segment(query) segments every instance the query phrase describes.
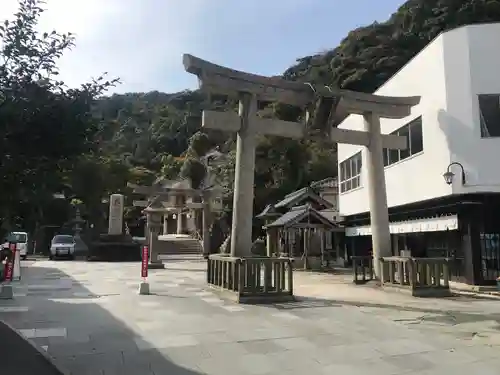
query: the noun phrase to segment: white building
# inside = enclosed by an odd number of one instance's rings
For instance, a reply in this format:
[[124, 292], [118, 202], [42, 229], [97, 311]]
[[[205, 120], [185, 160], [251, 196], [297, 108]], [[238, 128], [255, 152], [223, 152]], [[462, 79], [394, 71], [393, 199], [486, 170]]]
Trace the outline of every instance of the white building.
[[[500, 274], [500, 216], [500, 54], [497, 44], [500, 39], [500, 24], [483, 24], [458, 28], [442, 34], [435, 39], [377, 91], [377, 95], [398, 96], [421, 96], [420, 104], [414, 107], [410, 116], [402, 120], [381, 119], [382, 133], [405, 135], [409, 140], [407, 150], [385, 150], [384, 155], [386, 185], [394, 253], [407, 248], [419, 256], [447, 256], [455, 258], [454, 277], [475, 284], [493, 282]], [[346, 217], [348, 243], [352, 251], [362, 252], [370, 249], [369, 204], [365, 164], [366, 152], [363, 146], [338, 144], [339, 173], [339, 212]], [[363, 118], [352, 114], [338, 126], [343, 129], [364, 130]], [[448, 185], [442, 176], [448, 169], [455, 174]], [[465, 184], [462, 183], [462, 165], [465, 173]]]

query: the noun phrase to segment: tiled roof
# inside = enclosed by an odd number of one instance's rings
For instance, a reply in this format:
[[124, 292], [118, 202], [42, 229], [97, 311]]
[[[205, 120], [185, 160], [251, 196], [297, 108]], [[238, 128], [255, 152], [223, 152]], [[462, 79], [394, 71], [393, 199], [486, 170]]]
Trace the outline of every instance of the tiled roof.
[[267, 225], [266, 228], [277, 227], [282, 227], [292, 225], [298, 222], [309, 215], [316, 218], [325, 224], [326, 227], [335, 228], [340, 227], [335, 223], [330, 220], [308, 204], [307, 205], [299, 206], [293, 208], [273, 222]]
[[313, 197], [316, 201], [321, 203], [326, 207], [331, 207], [332, 205], [331, 203], [325, 200], [318, 195], [314, 190], [309, 187], [306, 187], [286, 195], [284, 199], [273, 206], [276, 208], [280, 208], [285, 207], [302, 197], [308, 196]]
[[303, 209], [299, 210], [291, 209], [293, 210], [289, 211], [270, 224], [265, 227], [280, 227], [285, 226], [304, 214], [305, 213], [307, 209]]
[[274, 205], [276, 208], [285, 207], [296, 199], [309, 193], [308, 188], [306, 187], [291, 193], [285, 196], [283, 200], [280, 201]]
[[260, 214], [256, 215], [256, 218], [263, 218], [275, 216], [279, 216], [280, 214], [276, 212], [275, 213], [274, 206], [272, 205], [267, 205], [264, 209]]
[[162, 202], [164, 199], [163, 197], [159, 196], [155, 196], [150, 200], [148, 205], [144, 210], [144, 211], [159, 210], [164, 210], [164, 206], [163, 208]]
[[317, 181], [316, 181], [310, 184], [311, 188], [322, 188], [337, 187], [338, 185], [338, 181], [336, 177], [330, 177], [325, 179]]

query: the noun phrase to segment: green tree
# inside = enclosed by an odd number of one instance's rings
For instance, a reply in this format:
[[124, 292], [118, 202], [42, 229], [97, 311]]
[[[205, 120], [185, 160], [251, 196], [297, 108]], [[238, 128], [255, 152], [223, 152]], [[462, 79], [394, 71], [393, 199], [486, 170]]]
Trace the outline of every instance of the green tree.
[[[153, 175], [161, 174], [166, 177], [174, 179], [178, 172], [194, 181], [202, 181], [205, 172], [200, 158], [215, 146], [219, 146], [222, 152], [228, 155], [225, 161], [213, 168], [220, 184], [227, 188], [226, 204], [230, 208], [232, 201], [230, 196], [233, 190], [235, 145], [234, 136], [218, 132], [205, 133], [200, 130], [202, 109], [235, 110], [235, 103], [224, 98], [214, 97], [211, 103], [200, 91], [185, 91], [178, 93], [133, 93], [102, 98], [99, 102], [97, 111], [105, 126], [101, 129], [102, 139], [100, 145], [107, 155], [126, 160], [135, 168], [143, 168]], [[299, 58], [296, 63], [282, 74], [285, 79], [339, 87], [366, 92], [374, 92], [441, 32], [463, 25], [490, 22], [500, 22], [500, 0], [408, 0], [385, 22], [378, 22], [352, 30], [336, 47], [314, 55]], [[289, 140], [278, 137], [262, 137], [258, 140], [255, 181], [255, 207], [257, 211], [287, 193], [307, 185], [313, 181], [337, 175], [336, 145], [322, 139]], [[302, 121], [303, 111], [295, 107], [273, 104], [263, 109], [258, 115], [292, 121]], [[183, 168], [179, 168], [178, 158], [182, 158]]]
[[162, 156], [162, 163], [163, 165], [161, 169], [161, 176], [166, 179], [172, 180], [178, 177], [180, 174], [183, 163], [182, 159], [178, 157], [174, 157], [173, 155], [168, 154]]
[[[2, 194], [0, 198], [0, 217], [4, 222], [25, 221], [28, 225], [43, 219], [43, 207], [61, 187], [65, 171], [73, 169], [79, 157], [95, 148], [93, 136], [98, 131], [98, 123], [93, 117], [91, 109], [94, 100], [117, 81], [107, 81], [102, 77], [84, 84], [79, 89], [67, 89], [61, 81], [57, 80], [57, 61], [65, 50], [73, 45], [74, 39], [71, 34], [61, 34], [56, 31], [38, 33], [37, 28], [43, 4], [42, 0], [19, 0], [19, 8], [12, 21], [6, 20], [0, 27], [0, 149], [3, 155], [0, 165], [0, 175], [2, 179]], [[19, 212], [23, 212], [23, 218], [19, 217]]]

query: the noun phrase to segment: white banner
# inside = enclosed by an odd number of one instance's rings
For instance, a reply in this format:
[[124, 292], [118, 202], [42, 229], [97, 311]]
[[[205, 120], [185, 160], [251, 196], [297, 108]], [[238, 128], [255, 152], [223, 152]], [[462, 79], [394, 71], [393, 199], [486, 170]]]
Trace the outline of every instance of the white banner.
[[[452, 230], [458, 230], [458, 219], [456, 215], [412, 220], [401, 222], [396, 222], [390, 223], [390, 234], [405, 233], [426, 232], [430, 232]], [[355, 236], [371, 236], [371, 226], [361, 226], [359, 227], [350, 227], [346, 228], [346, 236], [350, 237]]]

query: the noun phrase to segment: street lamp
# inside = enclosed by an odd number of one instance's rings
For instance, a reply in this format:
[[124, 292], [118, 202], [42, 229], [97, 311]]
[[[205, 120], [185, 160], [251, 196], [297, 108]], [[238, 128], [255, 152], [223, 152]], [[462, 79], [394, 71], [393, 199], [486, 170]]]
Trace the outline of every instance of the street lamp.
[[448, 185], [452, 184], [453, 178], [455, 175], [451, 170], [451, 166], [455, 165], [459, 166], [461, 170], [461, 177], [462, 185], [465, 185], [466, 183], [465, 173], [464, 168], [462, 164], [458, 162], [453, 162], [448, 165], [447, 170], [443, 175], [443, 177], [445, 181]]

